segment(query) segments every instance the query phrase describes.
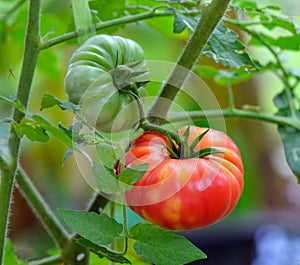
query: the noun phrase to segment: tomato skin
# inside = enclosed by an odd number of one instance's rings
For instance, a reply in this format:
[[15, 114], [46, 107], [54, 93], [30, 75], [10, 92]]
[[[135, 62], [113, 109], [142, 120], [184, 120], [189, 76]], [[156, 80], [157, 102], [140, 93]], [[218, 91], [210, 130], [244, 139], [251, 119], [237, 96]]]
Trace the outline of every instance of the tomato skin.
[[[226, 217], [235, 207], [241, 195], [244, 183], [243, 176], [243, 167], [239, 150], [233, 141], [225, 134], [217, 130], [210, 129], [200, 142], [195, 148], [195, 152], [201, 148], [211, 147], [218, 149], [225, 153], [212, 154], [201, 158], [175, 159], [171, 158], [169, 154], [165, 152], [164, 144], [168, 143], [163, 135], [160, 142], [156, 139], [156, 144], [152, 143], [151, 132], [146, 136], [143, 141], [137, 139], [133, 144], [131, 148], [126, 155], [125, 163], [128, 167], [148, 162], [150, 166], [144, 176], [135, 184], [133, 189], [126, 192], [125, 197], [130, 208], [148, 222], [158, 225], [163, 228], [173, 230], [187, 230], [201, 228], [212, 224]], [[190, 126], [190, 133], [188, 141], [191, 144], [193, 140], [207, 129], [194, 126]], [[178, 133], [182, 135], [186, 128], [182, 128]], [[156, 133], [155, 138], [160, 137]]]
[[[148, 80], [147, 67], [143, 50], [137, 43], [129, 39], [118, 36], [112, 36], [101, 34], [92, 37], [75, 50], [70, 60], [64, 83], [69, 101], [74, 103], [83, 105], [83, 111], [85, 118], [95, 125], [97, 129], [107, 132], [115, 132], [125, 130], [131, 128], [137, 121], [139, 117], [137, 104], [133, 102], [135, 97], [121, 90], [126, 86], [127, 82], [145, 82]], [[114, 121], [117, 116], [119, 121]]]

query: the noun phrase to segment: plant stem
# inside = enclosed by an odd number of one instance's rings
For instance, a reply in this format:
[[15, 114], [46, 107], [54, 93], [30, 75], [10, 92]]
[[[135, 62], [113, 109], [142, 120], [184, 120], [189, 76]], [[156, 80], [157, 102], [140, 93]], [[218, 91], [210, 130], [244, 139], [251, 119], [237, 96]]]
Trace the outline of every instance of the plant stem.
[[300, 130], [300, 122], [295, 122], [295, 120], [291, 118], [273, 115], [268, 114], [257, 111], [253, 111], [237, 109], [222, 109], [218, 110], [199, 111], [179, 112], [169, 112], [167, 120], [170, 122], [178, 122], [186, 120], [186, 116], [194, 120], [197, 120], [211, 118], [218, 118], [222, 117], [227, 118], [234, 118], [249, 119], [261, 121], [279, 125], [292, 127], [296, 129]]
[[194, 32], [191, 36], [177, 62], [177, 64], [174, 68], [169, 78], [157, 99], [152, 106], [149, 113], [150, 120], [156, 123], [160, 123], [162, 118], [166, 116], [171, 105], [188, 75], [190, 70], [191, 70], [198, 59], [211, 34], [223, 16], [231, 0], [214, 0], [203, 10], [201, 18], [197, 24]]
[[[114, 19], [107, 21], [102, 21], [98, 23], [94, 24], [94, 26], [90, 29], [85, 32], [85, 33], [89, 33], [93, 30], [99, 31], [100, 30], [115, 26], [127, 24], [156, 17], [159, 17], [170, 16], [174, 14], [171, 12], [156, 12], [157, 8], [154, 8], [150, 10], [150, 11], [128, 16], [123, 17]], [[40, 49], [43, 50], [56, 45], [75, 38], [79, 37], [82, 33], [74, 31], [73, 31], [51, 39], [43, 41], [40, 45]]]
[[[28, 102], [31, 86], [38, 57], [39, 51], [38, 47], [39, 43], [40, 6], [41, 2], [40, 0], [31, 0], [29, 6], [29, 11], [25, 44], [24, 54], [21, 72], [17, 92], [17, 99], [26, 107]], [[10, 204], [14, 182], [18, 164], [20, 144], [20, 140], [12, 128], [11, 128], [9, 140], [9, 147], [12, 159], [9, 172], [2, 174], [0, 190], [0, 207], [1, 211], [0, 220], [0, 264], [2, 264], [3, 256], [3, 248], [7, 230], [9, 211], [10, 213]], [[13, 114], [13, 118], [18, 124], [25, 115], [14, 107]]]
[[58, 219], [50, 208], [47, 203], [38, 191], [28, 176], [21, 167], [17, 172], [16, 179], [19, 189], [27, 200], [33, 210], [42, 222], [44, 226], [58, 247], [63, 248], [70, 240], [71, 236], [65, 228], [63, 227]]
[[167, 136], [169, 135], [180, 147], [185, 140], [184, 137], [183, 137], [172, 131], [164, 128], [158, 125], [154, 124], [151, 123], [147, 121], [143, 121], [140, 125], [140, 129], [141, 128], [145, 131], [151, 131], [156, 132]]
[[228, 80], [227, 84], [228, 98], [228, 106], [229, 110], [233, 111], [235, 108], [234, 95], [230, 81]]
[[28, 265], [51, 265], [61, 263], [63, 261], [61, 256], [59, 255], [55, 255], [57, 256], [51, 256], [38, 260], [36, 260], [28, 262]]
[[124, 237], [124, 248], [122, 253], [120, 254], [125, 255], [128, 249], [128, 241], [129, 233], [128, 229], [127, 214], [126, 205], [124, 204], [122, 205], [123, 217], [123, 221]]

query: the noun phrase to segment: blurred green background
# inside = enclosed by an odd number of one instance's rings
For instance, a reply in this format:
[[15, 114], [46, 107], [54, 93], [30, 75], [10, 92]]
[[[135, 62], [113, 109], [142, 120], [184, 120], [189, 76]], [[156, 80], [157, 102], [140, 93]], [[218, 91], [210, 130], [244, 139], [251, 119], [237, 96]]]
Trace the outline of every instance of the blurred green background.
[[[232, 265], [237, 264], [251, 264], [257, 255], [254, 236], [258, 228], [268, 224], [277, 224], [288, 233], [297, 234], [300, 208], [300, 189], [286, 164], [280, 139], [275, 126], [255, 121], [236, 119], [227, 119], [226, 124], [226, 131], [236, 142], [240, 148], [245, 166], [245, 188], [239, 204], [232, 214], [225, 220], [208, 228], [184, 234], [200, 244], [202, 249], [211, 258], [198, 264]], [[43, 144], [30, 142], [26, 139], [23, 140], [20, 162], [47, 201], [53, 209], [61, 208], [84, 209], [93, 191], [81, 175], [73, 156], [62, 167], [62, 160], [67, 148], [54, 138], [48, 142]], [[78, 45], [78, 39], [52, 47], [41, 52], [39, 59], [30, 100], [29, 111], [43, 115], [54, 124], [61, 122], [65, 127], [73, 122], [73, 116], [56, 108], [40, 111], [40, 102], [43, 94], [50, 93], [61, 99], [67, 100], [63, 83], [69, 58]], [[133, 39], [144, 48], [147, 60], [155, 60], [175, 62], [188, 36], [187, 30], [180, 35], [172, 33], [173, 18], [158, 18], [150, 21], [131, 24], [118, 29], [110, 29], [97, 32], [124, 36]], [[15, 94], [21, 67], [28, 4], [27, 2], [7, 20], [0, 22], [0, 92], [3, 97]], [[44, 257], [54, 246], [47, 234], [32, 213], [23, 197], [15, 188], [9, 235], [15, 245], [20, 257]], [[262, 111], [274, 113], [273, 98], [282, 88], [273, 75], [266, 73], [250, 81], [233, 86], [236, 106], [251, 105], [259, 105]], [[41, 32], [43, 36], [52, 31], [54, 36], [74, 30], [74, 25], [70, 1], [43, 0]], [[249, 241], [248, 250], [244, 254], [244, 260], [236, 264], [225, 255], [236, 252], [236, 246], [232, 242], [232, 248], [224, 248], [222, 242], [229, 247], [230, 239], [236, 239], [237, 245], [241, 246], [238, 240]], [[204, 80], [211, 89], [221, 107], [226, 107], [228, 100], [226, 87], [217, 86], [214, 80]], [[6, 145], [9, 126], [0, 122], [0, 146], [2, 152], [7, 152]], [[121, 11], [122, 5], [115, 4], [115, 11], [110, 7], [104, 13], [103, 20], [123, 15]], [[249, 51], [254, 58], [267, 58], [264, 50], [249, 47]], [[0, 119], [7, 118], [11, 113], [11, 109], [0, 101]], [[0, 0], [0, 17], [16, 1], [8, 1]], [[191, 109], [196, 107], [182, 95], [176, 102], [184, 107]], [[289, 63], [299, 68], [299, 54], [289, 53]], [[217, 252], [223, 249], [225, 253], [221, 261], [214, 261]], [[201, 56], [198, 63], [213, 64], [215, 63]], [[281, 4], [285, 1], [260, 1], [260, 3]], [[136, 217], [132, 214], [132, 222], [136, 221]], [[246, 41], [248, 37], [241, 35]]]

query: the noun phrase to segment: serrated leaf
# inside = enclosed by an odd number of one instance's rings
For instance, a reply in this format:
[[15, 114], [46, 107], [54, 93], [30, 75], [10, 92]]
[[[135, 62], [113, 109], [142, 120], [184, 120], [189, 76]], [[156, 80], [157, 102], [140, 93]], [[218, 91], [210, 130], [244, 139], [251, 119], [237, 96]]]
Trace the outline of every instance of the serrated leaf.
[[41, 110], [49, 108], [50, 108], [56, 105], [60, 107], [63, 110], [67, 110], [71, 112], [74, 112], [79, 109], [78, 105], [74, 104], [70, 102], [66, 102], [61, 100], [54, 96], [50, 94], [44, 94], [42, 98], [40, 111]]
[[237, 69], [225, 69], [227, 70], [222, 69], [222, 70], [212, 66], [208, 65], [202, 65], [196, 66], [195, 70], [199, 73], [200, 77], [205, 78], [214, 78], [214, 80], [217, 84], [222, 85], [228, 85], [228, 80], [232, 84], [240, 83], [240, 82], [248, 80], [268, 70], [270, 70], [274, 68], [274, 64], [273, 63], [269, 63], [264, 66], [259, 65], [259, 63], [255, 61], [256, 68], [241, 67]]
[[118, 180], [122, 182], [123, 183], [128, 184], [130, 185], [135, 183], [143, 177], [149, 165], [147, 164], [141, 164], [131, 168], [129, 167], [124, 170], [119, 176], [118, 174]]
[[[262, 23], [263, 26], [268, 29], [271, 30], [277, 27], [284, 29], [288, 31], [293, 34], [296, 34], [297, 32], [294, 24], [289, 21], [283, 19], [273, 15], [270, 15], [266, 17], [266, 21], [269, 23]], [[264, 21], [263, 18], [262, 21]]]
[[[259, 33], [259, 36], [265, 40], [268, 44], [274, 47], [278, 47], [283, 50], [286, 50], [299, 51], [300, 41], [300, 35], [287, 36], [276, 38], [273, 37], [265, 34], [263, 33]], [[252, 45], [264, 46], [266, 45], [259, 40], [260, 39], [254, 38], [253, 38], [250, 43]]]
[[116, 222], [115, 219], [111, 218], [104, 213], [100, 214], [93, 212], [88, 212], [76, 210], [65, 210], [59, 209], [60, 214], [64, 220], [73, 230], [84, 238], [90, 241], [95, 244], [100, 245], [107, 245], [111, 243], [113, 239], [119, 236], [122, 231], [122, 225]]
[[282, 126], [277, 127], [280, 134], [284, 147], [286, 159], [291, 169], [298, 179], [299, 184], [300, 182], [300, 131], [293, 128], [286, 127]]
[[98, 186], [99, 190], [107, 194], [116, 194], [123, 190], [121, 188], [121, 183], [117, 180], [115, 175], [112, 169], [104, 166], [104, 165], [96, 163], [95, 162], [92, 168], [95, 178], [96, 182]]
[[173, 28], [173, 32], [178, 34], [184, 31], [186, 27], [191, 28], [195, 27], [195, 21], [191, 18], [187, 16], [183, 15], [183, 14], [176, 10], [174, 10], [174, 19]]
[[110, 168], [117, 162], [118, 158], [118, 151], [120, 150], [116, 150], [116, 148], [111, 145], [103, 143], [97, 145], [97, 153], [100, 160], [102, 164], [106, 167]]
[[21, 122], [17, 124], [18, 123], [12, 122], [11, 124], [19, 138], [21, 138], [25, 135], [29, 140], [33, 141], [42, 142], [46, 142], [50, 139], [44, 128], [36, 121], [32, 119], [25, 117], [21, 120]]
[[105, 257], [110, 260], [114, 262], [120, 263], [124, 263], [131, 264], [131, 262], [122, 255], [118, 253], [113, 252], [102, 246], [97, 245], [86, 239], [82, 238], [78, 239], [76, 239], [76, 242], [80, 245], [84, 247], [90, 251], [98, 255], [99, 258], [101, 258]]
[[146, 261], [158, 265], [180, 265], [189, 263], [193, 261], [206, 258], [206, 255], [199, 249], [184, 237], [177, 235], [171, 231], [164, 230], [156, 226], [150, 224], [146, 224], [138, 223], [131, 228], [130, 231], [132, 238], [136, 240], [134, 247], [135, 251]]
[[65, 144], [70, 147], [73, 147], [73, 142], [69, 135], [64, 132], [58, 128], [50, 124], [46, 119], [39, 115], [33, 115], [32, 118], [34, 120], [45, 130], [52, 134], [55, 137], [61, 141]]
[[214, 29], [213, 33], [209, 39], [206, 47], [203, 52], [207, 57], [212, 58], [218, 63], [234, 68], [238, 68], [242, 66], [246, 66], [255, 67], [249, 55], [245, 50], [245, 46], [238, 40], [238, 34], [230, 30], [225, 26], [220, 24]]

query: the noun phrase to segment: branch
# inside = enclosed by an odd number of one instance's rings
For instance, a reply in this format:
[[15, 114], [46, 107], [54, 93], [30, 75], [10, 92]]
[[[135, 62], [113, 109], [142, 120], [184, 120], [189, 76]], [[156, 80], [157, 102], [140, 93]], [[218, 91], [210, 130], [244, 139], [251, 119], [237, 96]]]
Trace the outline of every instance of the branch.
[[[40, 8], [41, 0], [30, 0], [29, 13], [27, 25], [24, 54], [21, 72], [17, 92], [17, 99], [26, 107], [27, 105], [35, 69], [39, 52], [38, 46], [39, 44], [39, 35], [40, 13]], [[12, 159], [12, 162], [10, 167], [10, 171], [2, 174], [0, 190], [0, 207], [1, 211], [0, 220], [0, 264], [2, 264], [3, 259], [4, 245], [6, 234], [10, 209], [10, 204], [15, 176], [17, 169], [19, 156], [20, 140], [12, 128], [11, 128], [9, 140], [9, 147]], [[24, 114], [18, 110], [14, 108], [13, 113], [13, 118], [18, 124], [24, 116]]]
[[40, 44], [40, 49], [43, 50], [53, 46], [64, 42], [78, 37], [85, 34], [92, 32], [94, 30], [99, 31], [106, 28], [127, 24], [156, 17], [161, 17], [173, 15], [173, 13], [171, 12], [156, 12], [156, 11], [158, 7], [156, 7], [150, 10], [150, 11], [139, 14], [113, 19], [108, 21], [104, 21], [97, 23], [92, 27], [83, 32], [79, 32], [75, 31], [67, 33], [57, 37], [47, 40], [42, 41]]
[[231, 0], [213, 0], [203, 11], [202, 15], [195, 29], [178, 60], [176, 65], [157, 99], [152, 106], [149, 112], [149, 116], [153, 122], [160, 123], [162, 118], [166, 116], [171, 105], [191, 70], [198, 59], [202, 51], [213, 31], [222, 18]]
[[176, 122], [185, 121], [189, 116], [189, 119], [197, 120], [211, 118], [218, 118], [222, 117], [227, 118], [239, 118], [257, 120], [279, 125], [292, 127], [296, 129], [300, 130], [300, 122], [295, 122], [295, 120], [291, 118], [273, 115], [268, 114], [257, 111], [244, 110], [238, 109], [222, 109], [218, 110], [198, 111], [176, 112], [169, 112], [167, 120], [170, 122]]

